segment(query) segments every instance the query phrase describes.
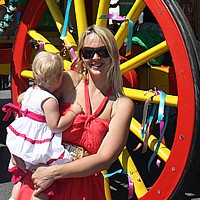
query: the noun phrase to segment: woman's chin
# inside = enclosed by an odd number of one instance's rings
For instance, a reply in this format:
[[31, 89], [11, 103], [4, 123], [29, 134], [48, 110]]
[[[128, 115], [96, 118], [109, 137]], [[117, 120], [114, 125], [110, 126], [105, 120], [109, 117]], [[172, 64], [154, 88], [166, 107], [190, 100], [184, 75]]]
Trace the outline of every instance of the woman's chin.
[[91, 73], [96, 74], [102, 74], [103, 70], [103, 68], [101, 67], [96, 68], [98, 67], [91, 67], [90, 69]]

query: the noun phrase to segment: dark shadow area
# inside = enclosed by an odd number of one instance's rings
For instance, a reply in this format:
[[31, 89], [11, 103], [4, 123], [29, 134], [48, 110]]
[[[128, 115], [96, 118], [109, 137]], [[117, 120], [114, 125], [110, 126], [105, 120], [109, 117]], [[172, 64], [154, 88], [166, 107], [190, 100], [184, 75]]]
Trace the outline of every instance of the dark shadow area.
[[9, 182], [11, 178], [11, 174], [8, 172], [7, 167], [8, 169], [8, 165], [10, 158], [10, 154], [6, 146], [5, 147], [6, 141], [6, 134], [7, 136], [6, 128], [14, 119], [13, 115], [12, 117], [11, 115], [10, 119], [6, 122], [3, 121], [3, 116], [4, 118], [5, 114], [2, 110], [2, 106], [7, 103], [12, 101], [9, 99], [1, 99], [0, 102], [0, 122], [1, 120], [0, 127], [0, 131], [1, 129], [0, 136], [0, 183], [2, 183]]
[[7, 169], [8, 169], [8, 165], [10, 158], [10, 154], [7, 148], [5, 147], [0, 147], [0, 183], [3, 183], [10, 182], [11, 178], [11, 174], [9, 173]]

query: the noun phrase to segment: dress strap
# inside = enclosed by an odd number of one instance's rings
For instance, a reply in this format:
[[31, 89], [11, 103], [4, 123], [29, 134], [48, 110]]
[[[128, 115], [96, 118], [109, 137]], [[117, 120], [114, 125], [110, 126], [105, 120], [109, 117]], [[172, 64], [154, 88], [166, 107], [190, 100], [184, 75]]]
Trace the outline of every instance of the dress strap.
[[[86, 77], [85, 79], [84, 84], [84, 91], [85, 99], [86, 109], [86, 113], [91, 115], [91, 107], [89, 95], [88, 85], [88, 81]], [[105, 97], [97, 109], [92, 116], [98, 116], [98, 115], [102, 110], [108, 100], [109, 97], [112, 91], [112, 90], [111, 86], [110, 88], [107, 95]]]
[[91, 114], [91, 110], [90, 101], [88, 87], [88, 81], [87, 77], [85, 77], [84, 82], [84, 94], [85, 100], [86, 112], [87, 114]]
[[15, 112], [16, 113], [17, 113], [19, 117], [20, 117], [24, 116], [32, 119], [36, 121], [42, 122], [46, 122], [45, 116], [43, 115], [37, 114], [33, 112], [29, 111], [27, 110], [29, 109], [23, 110], [25, 111], [21, 110], [21, 105], [17, 106], [12, 103], [8, 103], [6, 104], [2, 107], [2, 112], [3, 110], [6, 114], [3, 119], [3, 121], [7, 121], [11, 115], [11, 114]]

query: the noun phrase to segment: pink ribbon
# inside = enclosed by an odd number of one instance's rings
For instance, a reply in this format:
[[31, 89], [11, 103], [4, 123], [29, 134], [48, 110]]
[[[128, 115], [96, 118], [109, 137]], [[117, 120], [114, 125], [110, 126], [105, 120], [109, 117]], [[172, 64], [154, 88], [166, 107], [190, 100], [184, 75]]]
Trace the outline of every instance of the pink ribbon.
[[13, 112], [17, 113], [19, 117], [22, 117], [22, 115], [29, 118], [34, 120], [37, 121], [42, 122], [46, 122], [46, 119], [44, 115], [37, 114], [33, 112], [29, 111], [27, 110], [29, 109], [23, 110], [25, 111], [21, 110], [21, 105], [19, 106], [17, 106], [12, 103], [8, 103], [6, 104], [2, 107], [2, 112], [3, 110], [6, 114], [3, 119], [3, 121], [7, 121], [10, 117]]

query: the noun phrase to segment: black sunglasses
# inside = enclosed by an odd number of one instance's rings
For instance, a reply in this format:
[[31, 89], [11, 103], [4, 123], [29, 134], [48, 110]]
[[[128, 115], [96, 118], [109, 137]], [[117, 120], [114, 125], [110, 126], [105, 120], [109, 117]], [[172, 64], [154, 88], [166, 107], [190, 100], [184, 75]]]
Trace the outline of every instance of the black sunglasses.
[[106, 46], [102, 46], [102, 47], [95, 48], [87, 47], [82, 48], [81, 52], [83, 57], [86, 59], [90, 59], [93, 58], [95, 53], [97, 53], [99, 57], [105, 58], [109, 57], [109, 54], [107, 50]]

